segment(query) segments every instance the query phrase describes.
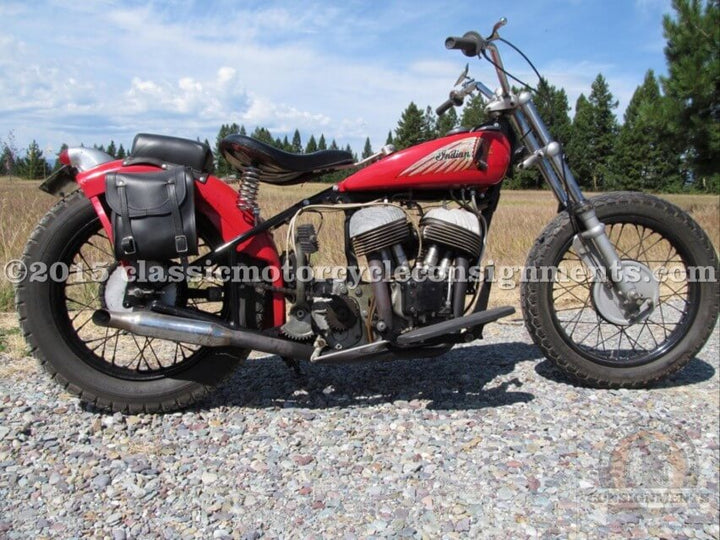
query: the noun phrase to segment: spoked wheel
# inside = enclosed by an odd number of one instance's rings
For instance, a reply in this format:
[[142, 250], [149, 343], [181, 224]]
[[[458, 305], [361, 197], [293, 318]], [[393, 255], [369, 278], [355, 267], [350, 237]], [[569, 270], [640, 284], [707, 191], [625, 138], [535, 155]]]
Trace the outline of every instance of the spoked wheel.
[[[96, 326], [92, 320], [93, 312], [101, 308], [116, 312], [132, 312], [123, 303], [129, 276], [128, 270], [114, 260], [109, 239], [97, 220], [79, 232], [67, 250], [68, 255], [74, 257], [69, 263], [69, 277], [53, 292], [64, 295], [56, 304], [64, 304], [71, 328], [66, 329], [69, 336], [75, 335], [78, 345], [87, 349], [93, 354], [86, 359], [99, 370], [131, 380], [143, 380], [155, 377], [163, 377], [177, 369], [185, 369], [193, 362], [199, 361], [209, 350], [195, 345], [135, 335], [124, 330]], [[202, 279], [191, 282], [169, 280], [158, 288], [159, 301], [170, 306], [190, 307], [222, 317], [227, 315], [228, 307], [221, 297], [223, 284], [210, 270]], [[138, 269], [151, 279], [166, 281], [170, 268], [168, 264], [143, 261]], [[216, 244], [214, 231], [207, 228], [199, 231], [199, 250], [202, 255]], [[213, 286], [221, 298], [213, 303], [202, 292]]]
[[685, 212], [661, 199], [638, 193], [612, 193], [592, 200], [599, 218], [606, 226], [606, 232], [622, 261], [623, 275], [653, 299], [640, 314], [630, 318], [624, 315], [614, 293], [599, 280], [585, 263], [573, 244], [574, 231], [566, 213], [561, 214], [547, 227], [534, 246], [527, 263], [528, 273], [522, 287], [522, 303], [527, 328], [536, 343], [550, 359], [572, 376], [593, 385], [631, 387], [649, 384], [683, 367], [703, 346], [713, 329], [718, 315], [718, 259], [706, 234]]
[[[111, 245], [89, 201], [78, 192], [59, 202], [43, 219], [29, 240], [23, 259], [27, 267], [39, 263], [58, 269], [43, 280], [26, 280], [18, 286], [16, 299], [22, 327], [33, 353], [58, 382], [85, 400], [101, 408], [124, 411], [149, 411], [170, 410], [186, 406], [206, 396], [209, 390], [225, 378], [249, 352], [245, 350], [222, 350], [140, 336], [121, 330], [96, 326], [91, 319], [95, 310], [130, 311], [123, 303], [127, 278], [126, 270], [114, 260]], [[190, 282], [170, 278], [169, 265], [149, 262], [145, 269], [150, 278], [158, 281], [159, 301], [173, 306], [192, 307], [226, 318], [230, 308], [222, 281], [214, 277], [210, 271]], [[199, 219], [197, 224], [201, 255], [220, 242], [219, 236], [206, 220]], [[253, 299], [241, 300], [247, 326], [256, 327], [258, 310]]]

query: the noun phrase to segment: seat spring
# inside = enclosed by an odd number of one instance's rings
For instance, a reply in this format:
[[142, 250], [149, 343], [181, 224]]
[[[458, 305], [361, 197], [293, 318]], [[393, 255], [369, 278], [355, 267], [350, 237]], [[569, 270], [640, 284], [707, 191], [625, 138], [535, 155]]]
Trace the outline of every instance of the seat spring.
[[260, 170], [254, 167], [246, 167], [240, 179], [240, 184], [238, 189], [239, 195], [237, 205], [240, 210], [244, 210], [251, 211], [257, 215], [259, 208], [257, 200], [259, 190]]

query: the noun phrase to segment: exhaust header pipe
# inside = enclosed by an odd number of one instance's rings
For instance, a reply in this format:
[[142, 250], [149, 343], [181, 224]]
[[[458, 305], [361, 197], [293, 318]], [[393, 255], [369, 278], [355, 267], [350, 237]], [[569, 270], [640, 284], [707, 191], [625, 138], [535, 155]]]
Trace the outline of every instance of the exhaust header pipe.
[[167, 315], [146, 311], [124, 313], [99, 309], [93, 315], [93, 322], [99, 326], [126, 330], [138, 335], [211, 347], [236, 347], [250, 349], [286, 357], [309, 360], [314, 350], [312, 346], [268, 336], [249, 330], [234, 329], [212, 322]]

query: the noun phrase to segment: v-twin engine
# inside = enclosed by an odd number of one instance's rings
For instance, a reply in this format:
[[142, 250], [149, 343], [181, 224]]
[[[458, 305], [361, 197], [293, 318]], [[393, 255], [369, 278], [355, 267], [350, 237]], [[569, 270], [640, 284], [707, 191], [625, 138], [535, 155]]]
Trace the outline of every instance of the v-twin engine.
[[358, 210], [350, 219], [349, 234], [355, 254], [367, 257], [379, 319], [375, 326], [381, 332], [400, 324], [406, 327], [452, 317], [461, 317], [465, 310], [470, 262], [478, 260], [482, 251], [483, 239], [478, 216], [464, 209], [433, 208], [423, 215], [419, 222], [419, 236], [402, 207], [390, 205], [379, 205]]

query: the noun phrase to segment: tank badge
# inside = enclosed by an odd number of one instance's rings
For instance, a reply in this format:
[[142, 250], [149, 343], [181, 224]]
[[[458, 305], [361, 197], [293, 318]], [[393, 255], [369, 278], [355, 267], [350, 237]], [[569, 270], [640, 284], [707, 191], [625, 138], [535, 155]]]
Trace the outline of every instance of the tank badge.
[[475, 158], [479, 143], [483, 140], [479, 137], [468, 137], [447, 145], [439, 149], [424, 157], [400, 173], [400, 176], [411, 176], [463, 171], [476, 167]]

